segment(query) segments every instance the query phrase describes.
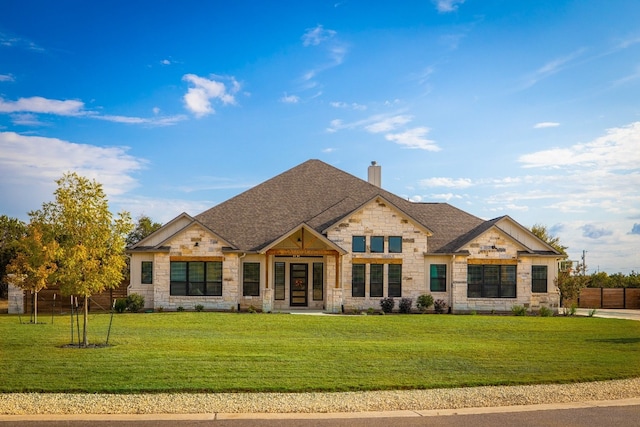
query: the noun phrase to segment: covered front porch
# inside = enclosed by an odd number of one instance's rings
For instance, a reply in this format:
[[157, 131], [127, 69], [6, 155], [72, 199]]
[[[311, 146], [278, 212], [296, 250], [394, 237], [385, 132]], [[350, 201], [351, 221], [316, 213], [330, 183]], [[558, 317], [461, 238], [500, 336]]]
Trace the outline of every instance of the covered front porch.
[[264, 290], [263, 305], [263, 311], [276, 311], [303, 310], [337, 312], [341, 311], [342, 295], [340, 281], [340, 263], [344, 250], [304, 224], [296, 229], [264, 250], [266, 258], [266, 281]]

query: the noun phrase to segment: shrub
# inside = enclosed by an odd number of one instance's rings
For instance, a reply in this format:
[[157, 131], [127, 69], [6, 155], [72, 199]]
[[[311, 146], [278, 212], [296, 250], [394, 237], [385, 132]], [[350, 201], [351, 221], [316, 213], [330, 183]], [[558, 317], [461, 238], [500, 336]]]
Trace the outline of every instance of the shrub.
[[519, 305], [515, 305], [511, 307], [511, 309], [512, 313], [517, 316], [525, 316], [526, 314], [526, 308], [523, 306]]
[[413, 302], [412, 298], [401, 298], [399, 305], [399, 309], [401, 313], [406, 314], [412, 313], [411, 312], [412, 302]]
[[116, 299], [115, 303], [114, 308], [117, 313], [122, 313], [126, 310], [127, 306], [127, 302], [126, 298], [118, 298], [120, 299]]
[[375, 309], [373, 307], [369, 307], [367, 310], [367, 314], [369, 315], [373, 315], [375, 313]]
[[395, 305], [395, 300], [392, 298], [389, 297], [381, 299], [380, 304], [383, 313], [391, 313]]
[[144, 307], [144, 298], [142, 295], [135, 293], [131, 293], [133, 294], [128, 295], [126, 299], [126, 306], [129, 311], [133, 312], [137, 312]]
[[542, 306], [539, 311], [539, 315], [543, 317], [549, 317], [553, 316], [553, 310], [547, 307]]
[[596, 308], [591, 308], [593, 309], [590, 309], [588, 313], [588, 317], [593, 317], [596, 313]]
[[445, 301], [441, 299], [437, 299], [439, 300], [434, 301], [434, 309], [436, 313], [440, 314], [444, 313], [447, 307], [447, 305]]
[[201, 304], [196, 304], [194, 308], [196, 312], [200, 312], [204, 310], [204, 306]]
[[179, 312], [181, 312], [185, 311], [184, 307], [182, 306], [178, 306], [176, 310]]
[[420, 312], [424, 312], [425, 311], [434, 304], [434, 299], [432, 295], [428, 294], [421, 294], [417, 299], [417, 304], [416, 302], [417, 307]]

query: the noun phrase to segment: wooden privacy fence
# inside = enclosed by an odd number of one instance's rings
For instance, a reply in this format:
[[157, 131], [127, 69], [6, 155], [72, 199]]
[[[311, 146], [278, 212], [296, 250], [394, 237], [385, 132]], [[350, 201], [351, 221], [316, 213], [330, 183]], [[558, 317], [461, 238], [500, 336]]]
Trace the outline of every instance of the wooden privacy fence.
[[[58, 287], [54, 285], [49, 288], [41, 290], [38, 294], [38, 313], [55, 313], [59, 314], [68, 312], [71, 308], [71, 301], [69, 296], [65, 297], [61, 296]], [[123, 282], [119, 287], [91, 296], [89, 302], [89, 311], [94, 312], [107, 311], [111, 310], [113, 300], [126, 297], [128, 282]], [[33, 304], [33, 295], [29, 292], [23, 292], [24, 304], [24, 313], [31, 313]], [[79, 298], [77, 303], [81, 306], [84, 302]], [[13, 302], [9, 300], [9, 305]]]
[[578, 301], [578, 307], [583, 308], [599, 308], [622, 309], [640, 309], [640, 288], [584, 288], [581, 291]]

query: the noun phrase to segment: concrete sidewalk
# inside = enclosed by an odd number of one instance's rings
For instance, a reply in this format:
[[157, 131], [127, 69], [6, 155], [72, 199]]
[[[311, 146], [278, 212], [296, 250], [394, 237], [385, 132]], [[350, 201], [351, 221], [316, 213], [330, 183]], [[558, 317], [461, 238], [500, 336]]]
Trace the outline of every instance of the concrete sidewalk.
[[[593, 317], [608, 318], [623, 319], [640, 321], [640, 310], [624, 309], [600, 309], [596, 308]], [[592, 309], [579, 308], [576, 312], [577, 315], [584, 316], [589, 316]]]

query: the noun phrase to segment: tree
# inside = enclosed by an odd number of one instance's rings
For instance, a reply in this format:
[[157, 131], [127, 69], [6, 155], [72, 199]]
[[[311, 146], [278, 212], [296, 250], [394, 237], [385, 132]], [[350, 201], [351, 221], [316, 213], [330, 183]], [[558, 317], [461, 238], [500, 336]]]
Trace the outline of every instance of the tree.
[[126, 246], [131, 246], [137, 243], [163, 226], [161, 223], [154, 222], [149, 216], [143, 214], [137, 218], [137, 222], [133, 230], [127, 235], [126, 242]]
[[57, 269], [56, 259], [59, 246], [55, 240], [47, 240], [43, 232], [41, 224], [35, 223], [30, 223], [27, 227], [27, 233], [18, 242], [16, 255], [6, 269], [8, 282], [13, 285], [31, 292], [34, 296], [34, 323], [38, 323], [37, 317], [38, 313], [37, 304], [38, 296], [38, 292], [46, 287], [50, 283], [50, 279]]
[[121, 212], [115, 219], [110, 211], [106, 197], [101, 184], [73, 173], [68, 173], [56, 182], [58, 186], [55, 192], [55, 202], [44, 203], [41, 210], [29, 213], [33, 220], [46, 225], [59, 245], [56, 277], [62, 295], [75, 295], [84, 299], [83, 329], [83, 345], [87, 346], [88, 299], [92, 295], [118, 286], [122, 279], [125, 262], [125, 236], [134, 228], [128, 212]]
[[555, 283], [559, 290], [561, 298], [562, 304], [564, 306], [568, 300], [574, 303], [578, 300], [581, 290], [587, 286], [589, 282], [589, 277], [582, 274], [583, 269], [582, 265], [578, 265], [576, 271], [569, 269], [561, 271], [555, 281]]
[[567, 255], [566, 251], [567, 247], [560, 244], [560, 240], [559, 237], [551, 235], [546, 226], [541, 224], [534, 224], [531, 229], [531, 232], [539, 238], [562, 254]]
[[16, 247], [18, 242], [26, 233], [25, 223], [15, 218], [11, 218], [5, 215], [0, 215], [0, 298], [7, 298], [7, 287], [4, 279], [6, 275], [6, 268], [16, 255]]

